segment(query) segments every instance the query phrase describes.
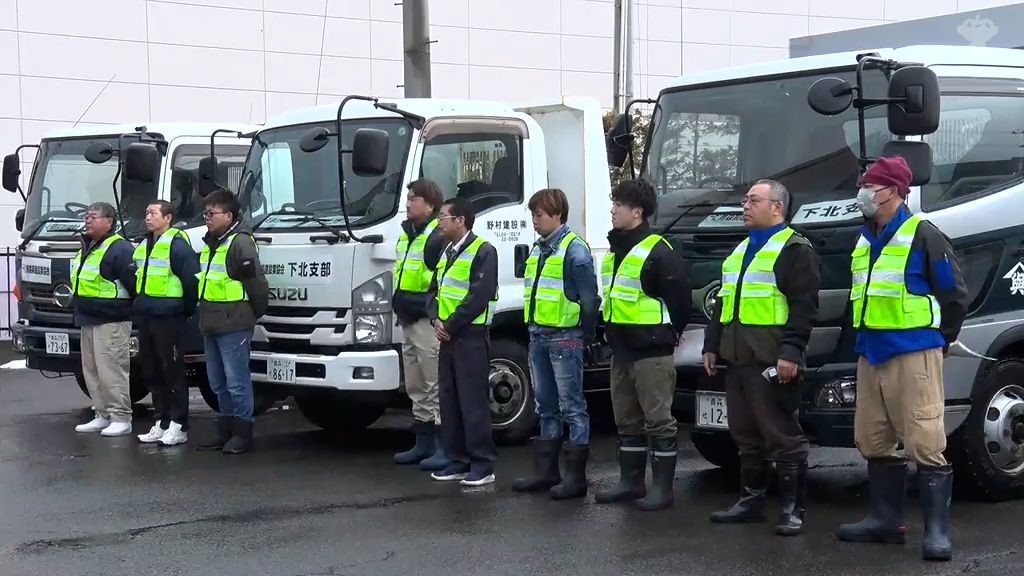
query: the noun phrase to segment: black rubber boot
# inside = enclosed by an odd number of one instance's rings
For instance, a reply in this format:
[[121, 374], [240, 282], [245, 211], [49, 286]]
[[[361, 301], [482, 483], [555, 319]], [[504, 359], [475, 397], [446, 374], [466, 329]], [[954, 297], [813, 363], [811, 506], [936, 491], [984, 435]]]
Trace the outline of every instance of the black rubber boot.
[[775, 530], [776, 534], [782, 536], [794, 536], [801, 533], [805, 509], [807, 474], [807, 462], [776, 462], [777, 468], [781, 510]]
[[753, 523], [764, 522], [766, 519], [764, 511], [767, 488], [767, 470], [763, 459], [748, 459], [741, 459], [740, 477], [741, 481], [741, 496], [732, 507], [726, 510], [713, 512], [710, 516], [710, 521], [714, 523]]
[[925, 560], [949, 561], [952, 557], [952, 547], [949, 516], [953, 476], [951, 467], [933, 467], [918, 465], [920, 495], [924, 524], [924, 532], [922, 540], [922, 555]]
[[214, 438], [210, 441], [197, 445], [197, 450], [206, 451], [221, 450], [226, 443], [231, 439], [232, 435], [233, 418], [229, 416], [217, 416], [215, 424], [216, 429]]
[[559, 468], [559, 459], [562, 442], [561, 438], [553, 439], [543, 439], [535, 436], [532, 440], [534, 453], [533, 464], [533, 475], [528, 477], [516, 479], [512, 485], [512, 489], [517, 492], [535, 492], [548, 490], [562, 481]]
[[413, 447], [406, 451], [396, 453], [393, 458], [396, 464], [405, 465], [418, 464], [432, 455], [436, 449], [433, 424], [416, 420], [413, 424], [412, 430], [415, 435], [415, 442]]
[[440, 426], [434, 425], [432, 426], [435, 450], [432, 455], [420, 462], [420, 469], [424, 471], [439, 471], [443, 470], [449, 466], [450, 462], [444, 449], [441, 437]]
[[669, 438], [650, 438], [651, 455], [652, 485], [646, 496], [635, 502], [639, 510], [646, 511], [654, 511], [666, 509], [672, 507], [674, 500], [673, 487], [677, 456], [677, 441], [675, 437]]
[[251, 449], [253, 428], [253, 422], [246, 421], [235, 419], [233, 427], [233, 434], [231, 438], [222, 448], [222, 453], [233, 455], [245, 453]]
[[586, 469], [589, 453], [589, 446], [567, 445], [565, 449], [565, 473], [561, 482], [550, 489], [550, 497], [556, 500], [581, 498], [586, 496], [588, 489], [586, 474]]
[[644, 497], [646, 493], [647, 442], [643, 436], [620, 436], [618, 454], [620, 470], [620, 478], [618, 484], [611, 488], [596, 492], [595, 497], [595, 502], [604, 504], [638, 499]]
[[868, 460], [870, 509], [868, 516], [860, 522], [841, 525], [836, 532], [837, 538], [842, 541], [863, 543], [872, 542], [899, 544], [904, 544], [906, 540], [906, 527], [904, 521], [904, 514], [906, 499], [906, 487], [907, 465], [904, 460], [882, 459]]

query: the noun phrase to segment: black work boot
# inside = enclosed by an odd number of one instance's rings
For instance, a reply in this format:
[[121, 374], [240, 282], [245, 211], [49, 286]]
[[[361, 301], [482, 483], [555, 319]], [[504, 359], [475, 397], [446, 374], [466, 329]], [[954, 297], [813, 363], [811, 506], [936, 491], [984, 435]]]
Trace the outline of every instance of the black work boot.
[[949, 561], [952, 557], [952, 547], [949, 516], [953, 475], [951, 467], [931, 467], [918, 464], [918, 470], [921, 504], [923, 513], [924, 529], [922, 544], [922, 555], [925, 560]]
[[418, 421], [413, 422], [412, 430], [415, 436], [415, 443], [409, 450], [397, 453], [393, 457], [395, 464], [406, 465], [417, 464], [433, 455], [436, 449], [433, 423]]
[[650, 438], [652, 479], [652, 485], [646, 496], [636, 502], [638, 509], [645, 511], [655, 511], [670, 508], [673, 504], [673, 486], [677, 457], [677, 441], [675, 437], [668, 438]]
[[782, 536], [794, 536], [801, 533], [805, 509], [807, 474], [807, 462], [776, 462], [780, 495], [780, 514], [775, 530], [776, 534]]
[[741, 479], [741, 495], [737, 502], [730, 508], [726, 510], [713, 512], [710, 516], [710, 521], [714, 523], [749, 523], [764, 522], [766, 519], [764, 511], [767, 488], [767, 470], [764, 462], [761, 458], [753, 459], [741, 459], [740, 475]]
[[550, 489], [550, 497], [556, 500], [580, 498], [586, 496], [588, 489], [586, 474], [586, 469], [589, 453], [589, 445], [567, 445], [565, 449], [565, 473], [561, 482]]
[[561, 479], [559, 464], [560, 451], [562, 442], [561, 438], [549, 439], [536, 437], [532, 438], [534, 451], [533, 466], [533, 476], [516, 479], [511, 486], [513, 490], [519, 492], [534, 492], [548, 490], [559, 483]]
[[231, 439], [232, 433], [233, 418], [230, 416], [217, 415], [215, 423], [216, 427], [215, 436], [210, 441], [197, 445], [197, 450], [206, 451], [221, 450], [226, 443]]
[[907, 465], [905, 460], [883, 459], [868, 460], [870, 509], [867, 517], [861, 521], [853, 524], [843, 524], [836, 530], [836, 535], [839, 540], [858, 543], [875, 542], [897, 544], [904, 544], [906, 540], [906, 527], [904, 521], [904, 513], [906, 498], [906, 487]]
[[225, 454], [241, 454], [246, 452], [251, 448], [253, 428], [253, 422], [235, 419], [233, 427], [233, 434], [230, 440], [223, 446], [222, 451]]
[[620, 470], [620, 479], [616, 486], [595, 493], [595, 502], [603, 504], [637, 499], [645, 496], [646, 492], [647, 443], [644, 436], [620, 436], [618, 454]]

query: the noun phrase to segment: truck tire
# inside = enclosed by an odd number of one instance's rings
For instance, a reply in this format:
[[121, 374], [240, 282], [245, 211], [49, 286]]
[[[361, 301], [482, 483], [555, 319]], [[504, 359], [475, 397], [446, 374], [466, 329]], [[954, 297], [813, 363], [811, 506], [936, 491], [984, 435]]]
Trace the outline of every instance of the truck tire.
[[[219, 412], [219, 399], [210, 386], [208, 380], [204, 377], [197, 377], [191, 379], [190, 387], [195, 387], [199, 389], [200, 393], [208, 407], [215, 412]], [[281, 398], [277, 396], [258, 389], [254, 389], [253, 406], [253, 416], [258, 416], [267, 412]]]
[[972, 408], [966, 420], [949, 439], [946, 454], [954, 468], [954, 485], [958, 496], [970, 499], [988, 501], [1002, 501], [1024, 497], [1024, 360], [1013, 358], [1001, 360], [992, 366], [975, 385], [972, 394]]
[[344, 436], [358, 434], [376, 422], [385, 412], [387, 405], [383, 403], [354, 402], [346, 398], [344, 394], [331, 391], [316, 391], [295, 394], [294, 399], [299, 409], [310, 423], [334, 435]]
[[728, 474], [739, 473], [739, 458], [737, 448], [728, 432], [719, 432], [693, 429], [691, 433], [692, 443], [699, 454], [710, 463], [721, 468]]
[[[130, 400], [133, 405], [143, 400], [149, 393], [149, 391], [140, 375], [137, 371], [132, 370], [129, 377], [130, 395]], [[88, 397], [90, 396], [82, 371], [75, 371], [74, 374], [75, 379], [81, 391]]]
[[496, 339], [491, 342], [489, 357], [490, 369], [489, 376], [490, 400], [493, 434], [496, 442], [505, 445], [520, 444], [526, 442], [535, 433], [539, 418], [536, 413], [533, 389], [531, 385], [527, 347], [512, 339]]

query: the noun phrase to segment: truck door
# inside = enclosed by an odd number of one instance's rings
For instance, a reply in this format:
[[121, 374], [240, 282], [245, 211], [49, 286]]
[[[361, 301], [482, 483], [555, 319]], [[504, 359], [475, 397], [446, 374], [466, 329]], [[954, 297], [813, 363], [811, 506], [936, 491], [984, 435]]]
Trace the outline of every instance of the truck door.
[[[496, 247], [499, 261], [499, 311], [521, 308], [522, 280], [515, 276], [514, 247], [518, 244], [532, 244], [535, 238], [530, 215], [526, 204], [535, 187], [545, 186], [530, 175], [537, 172], [537, 164], [531, 153], [528, 127], [524, 120], [515, 118], [440, 118], [429, 121], [423, 128], [421, 142], [422, 155], [417, 176], [429, 178], [440, 186], [446, 199], [456, 197], [467, 198], [474, 207], [476, 216], [473, 231]], [[540, 167], [543, 174], [543, 161]]]

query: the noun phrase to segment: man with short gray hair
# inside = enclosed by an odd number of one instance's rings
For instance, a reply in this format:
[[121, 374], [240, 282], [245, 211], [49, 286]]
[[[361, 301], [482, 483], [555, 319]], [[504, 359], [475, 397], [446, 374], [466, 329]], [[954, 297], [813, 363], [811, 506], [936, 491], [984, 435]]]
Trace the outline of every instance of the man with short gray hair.
[[116, 214], [115, 207], [105, 202], [96, 202], [86, 209], [82, 248], [71, 261], [71, 277], [75, 324], [81, 328], [81, 355], [83, 376], [95, 410], [94, 420], [76, 427], [77, 432], [100, 432], [104, 436], [121, 436], [132, 432], [132, 414], [129, 387], [129, 340], [131, 331], [132, 299], [135, 295], [135, 275], [133, 263], [133, 245], [113, 231]]
[[723, 263], [721, 289], [705, 338], [703, 360], [708, 376], [716, 375], [719, 356], [728, 365], [724, 375], [729, 431], [739, 450], [742, 489], [739, 501], [728, 510], [713, 513], [710, 520], [717, 523], [763, 522], [769, 460], [774, 460], [778, 471], [781, 509], [775, 532], [787, 537], [801, 533], [804, 514], [808, 444], [798, 420], [801, 374], [805, 351], [818, 305], [820, 279], [819, 260], [810, 242], [786, 224], [790, 194], [780, 182], [761, 179], [750, 188], [743, 200], [743, 220], [749, 234]]

